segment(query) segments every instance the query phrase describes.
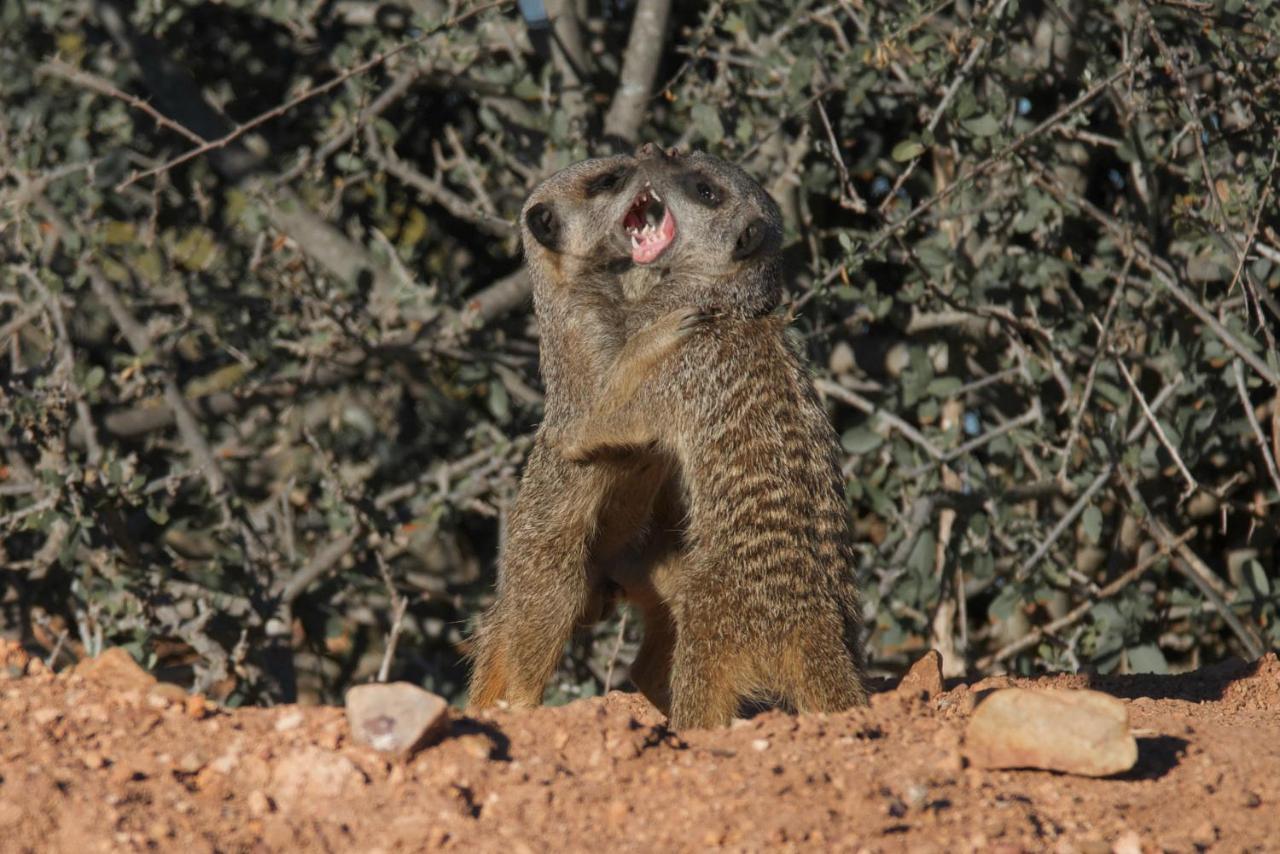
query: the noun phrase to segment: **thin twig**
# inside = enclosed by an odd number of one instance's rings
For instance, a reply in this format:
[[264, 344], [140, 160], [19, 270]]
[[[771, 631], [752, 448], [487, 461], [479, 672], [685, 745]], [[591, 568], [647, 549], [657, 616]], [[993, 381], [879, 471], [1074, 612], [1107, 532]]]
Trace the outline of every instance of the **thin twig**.
[[386, 644], [377, 677], [377, 682], [386, 682], [389, 676], [390, 668], [401, 631], [408, 604], [408, 598], [399, 593], [396, 589], [386, 561], [381, 552], [375, 551], [375, 556], [381, 576], [393, 606], [393, 615], [392, 624]]
[[1063, 517], [1059, 519], [1029, 557], [1019, 566], [1014, 576], [1016, 580], [1023, 581], [1034, 567], [1045, 555], [1061, 535], [1083, 512], [1090, 504], [1094, 495], [1104, 486], [1111, 477], [1112, 469], [1108, 467], [1095, 478]]
[[[940, 191], [917, 205], [903, 217], [883, 227], [880, 231], [859, 253], [864, 256], [869, 255], [908, 225], [959, 190], [987, 172], [1072, 113], [1089, 103], [1109, 86], [1133, 70], [1133, 64], [1126, 64], [1095, 84], [1071, 102], [1061, 108], [1042, 122], [966, 172]], [[829, 285], [846, 267], [842, 263], [829, 272], [823, 279], [823, 285]]]
[[877, 417], [901, 433], [924, 450], [932, 458], [937, 461], [943, 461], [948, 456], [916, 429], [898, 416], [880, 408], [862, 396], [829, 380], [817, 379], [814, 384], [819, 392], [835, 398], [871, 416]]
[[[956, 447], [943, 452], [937, 462], [946, 463], [964, 456], [1010, 432], [1041, 420], [1043, 415], [1039, 399], [1033, 398], [1030, 409], [1022, 414]], [[923, 474], [931, 468], [933, 464], [923, 464], [905, 472], [906, 480], [911, 480]]]
[[437, 24], [414, 38], [348, 69], [330, 80], [312, 87], [276, 107], [266, 111], [239, 125], [219, 138], [207, 141], [160, 165], [139, 173], [135, 173], [115, 187], [119, 192], [139, 181], [162, 173], [208, 152], [225, 147], [242, 136], [273, 119], [278, 118], [299, 105], [340, 85], [349, 79], [379, 66], [391, 58], [411, 48], [421, 44], [442, 31], [452, 28], [490, 9], [511, 5], [514, 0], [494, 0], [471, 9]]
[[383, 113], [402, 97], [422, 75], [424, 69], [419, 65], [413, 65], [399, 73], [373, 101], [367, 106], [343, 129], [329, 137], [323, 145], [314, 152], [303, 153], [294, 165], [278, 176], [277, 183], [288, 183], [304, 173], [311, 165], [325, 162], [329, 157], [351, 141], [370, 121]]
[[57, 296], [51, 294], [37, 274], [29, 266], [23, 265], [19, 269], [41, 294], [42, 302], [49, 309], [57, 333], [62, 371], [73, 398], [78, 420], [87, 450], [87, 461], [95, 466], [102, 458], [102, 449], [91, 410], [86, 399], [84, 390], [74, 377], [76, 360], [61, 304]]
[[[977, 36], [970, 52], [959, 68], [943, 95], [926, 127], [926, 134], [934, 132], [965, 79], [991, 41], [983, 36]], [[878, 207], [878, 211], [881, 215], [895, 199], [898, 192], [915, 171], [923, 155], [917, 155], [908, 163]], [[1010, 0], [998, 0], [996, 6], [987, 16], [988, 21], [998, 21]]]
[[119, 100], [144, 113], [154, 121], [157, 125], [177, 133], [193, 143], [200, 144], [206, 142], [198, 134], [181, 124], [170, 119], [161, 113], [145, 100], [121, 90], [106, 80], [69, 64], [56, 57], [46, 61], [36, 68], [37, 73], [61, 78], [90, 90]]
[[392, 150], [381, 147], [371, 126], [367, 128], [366, 138], [371, 156], [386, 171], [402, 182], [415, 188], [431, 201], [438, 204], [454, 216], [467, 222], [496, 237], [504, 237], [514, 233], [514, 223], [475, 207], [448, 188], [438, 179], [430, 178], [402, 161]]
[[1150, 424], [1160, 442], [1175, 461], [1187, 485], [1182, 497], [1184, 499], [1201, 487], [1191, 474], [1184, 462], [1152, 411], [1123, 360], [1117, 356], [1115, 362], [1135, 398], [1139, 404], [1144, 416]]
[[1133, 481], [1123, 468], [1117, 468], [1118, 472], [1131, 500], [1142, 512], [1141, 520], [1147, 529], [1163, 547], [1177, 555], [1182, 560], [1175, 560], [1174, 566], [1198, 588], [1204, 596], [1213, 603], [1229, 627], [1253, 659], [1261, 657], [1264, 645], [1252, 626], [1247, 627], [1227, 604], [1226, 597], [1218, 588], [1225, 587], [1221, 581], [1195, 552], [1185, 543], [1178, 544], [1177, 539], [1152, 513]]
[[625, 635], [628, 613], [626, 610], [622, 610], [616, 640], [609, 660], [604, 682], [604, 693], [607, 694], [612, 689], [612, 680], [615, 667]]
[[[1141, 576], [1157, 562], [1170, 554], [1170, 550], [1163, 544], [1136, 565], [1099, 589], [1097, 593], [1064, 615], [1032, 630], [1020, 638], [1002, 647], [994, 653], [979, 660], [976, 664], [977, 670], [982, 671], [1021, 652], [1037, 643], [1046, 635], [1052, 636], [1081, 619], [1098, 603], [1115, 595]], [[1194, 537], [1196, 532], [1193, 527], [1180, 535], [1172, 544], [1174, 548], [1185, 543]]]
[[[1031, 163], [1037, 174], [1037, 183], [1060, 201], [1073, 205], [1109, 230], [1115, 236], [1133, 249], [1137, 260], [1171, 296], [1213, 331], [1216, 336], [1261, 376], [1274, 386], [1280, 389], [1280, 375], [1274, 371], [1258, 356], [1247, 347], [1208, 310], [1178, 284], [1174, 271], [1167, 263], [1154, 255], [1150, 248], [1133, 234], [1131, 229], [1122, 226], [1087, 200], [1064, 187], [1059, 179], [1049, 171]], [[1146, 282], [1138, 282], [1149, 287]]]
[[1237, 390], [1249, 423], [1254, 433], [1278, 496], [1280, 496], [1280, 472], [1277, 468], [1277, 463], [1272, 453], [1249, 398], [1241, 362], [1237, 359], [1232, 361], [1232, 370]]
[[1067, 439], [1063, 446], [1061, 462], [1058, 473], [1059, 479], [1064, 479], [1071, 459], [1071, 451], [1079, 432], [1079, 427], [1092, 395], [1097, 370], [1108, 348], [1107, 343], [1116, 309], [1125, 291], [1125, 279], [1134, 259], [1131, 254], [1127, 255], [1118, 280], [1118, 286], [1111, 295], [1103, 320], [1099, 326], [1098, 342], [1086, 376], [1085, 386], [1081, 394], [1080, 400], [1071, 422]]

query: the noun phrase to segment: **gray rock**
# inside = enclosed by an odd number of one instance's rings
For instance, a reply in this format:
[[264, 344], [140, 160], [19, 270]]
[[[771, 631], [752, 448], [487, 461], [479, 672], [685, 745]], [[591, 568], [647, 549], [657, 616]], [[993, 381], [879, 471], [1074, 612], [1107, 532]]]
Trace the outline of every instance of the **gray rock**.
[[357, 742], [384, 752], [403, 754], [411, 752], [422, 744], [441, 726], [447, 721], [447, 701], [408, 682], [365, 684], [351, 688], [345, 698], [346, 713], [353, 737]]
[[971, 764], [980, 768], [1033, 768], [1097, 777], [1121, 773], [1132, 768], [1137, 758], [1137, 744], [1129, 728], [1127, 707], [1123, 702], [1109, 695], [1089, 690], [1035, 690], [1010, 688], [997, 691], [980, 703], [970, 719], [965, 736], [965, 754]]
[[931, 649], [919, 658], [911, 667], [900, 683], [897, 690], [900, 696], [922, 696], [929, 700], [943, 693], [942, 658], [939, 652]]

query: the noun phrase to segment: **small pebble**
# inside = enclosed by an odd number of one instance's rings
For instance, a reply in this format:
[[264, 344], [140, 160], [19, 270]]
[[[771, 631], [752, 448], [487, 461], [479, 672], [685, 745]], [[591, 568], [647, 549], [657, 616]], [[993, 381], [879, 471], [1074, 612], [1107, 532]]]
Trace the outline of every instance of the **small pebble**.
[[285, 714], [277, 720], [274, 727], [275, 731], [281, 733], [293, 730], [297, 728], [303, 723], [304, 719], [303, 713], [298, 710], [294, 710]]
[[255, 790], [249, 794], [247, 801], [248, 807], [252, 815], [257, 817], [261, 817], [272, 811], [273, 805], [270, 799], [265, 793], [260, 790]]
[[40, 726], [46, 726], [61, 718], [62, 714], [60, 710], [46, 707], [37, 710], [32, 713], [32, 718], [35, 723]]

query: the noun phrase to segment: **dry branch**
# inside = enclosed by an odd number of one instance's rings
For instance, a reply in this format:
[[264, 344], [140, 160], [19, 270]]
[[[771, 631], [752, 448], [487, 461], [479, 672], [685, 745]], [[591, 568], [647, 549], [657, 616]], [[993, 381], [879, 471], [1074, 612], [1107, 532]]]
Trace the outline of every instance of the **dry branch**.
[[604, 121], [604, 133], [634, 143], [643, 120], [665, 44], [665, 30], [672, 0], [638, 0], [619, 79], [619, 84]]

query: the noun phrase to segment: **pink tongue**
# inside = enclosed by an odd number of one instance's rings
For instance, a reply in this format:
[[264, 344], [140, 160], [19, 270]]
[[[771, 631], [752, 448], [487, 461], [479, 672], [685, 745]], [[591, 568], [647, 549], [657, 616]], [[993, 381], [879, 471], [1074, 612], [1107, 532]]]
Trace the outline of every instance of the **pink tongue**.
[[674, 239], [676, 231], [676, 223], [669, 207], [664, 210], [663, 220], [653, 232], [639, 236], [637, 245], [633, 245], [632, 257], [634, 262], [641, 264], [651, 263], [664, 252]]

